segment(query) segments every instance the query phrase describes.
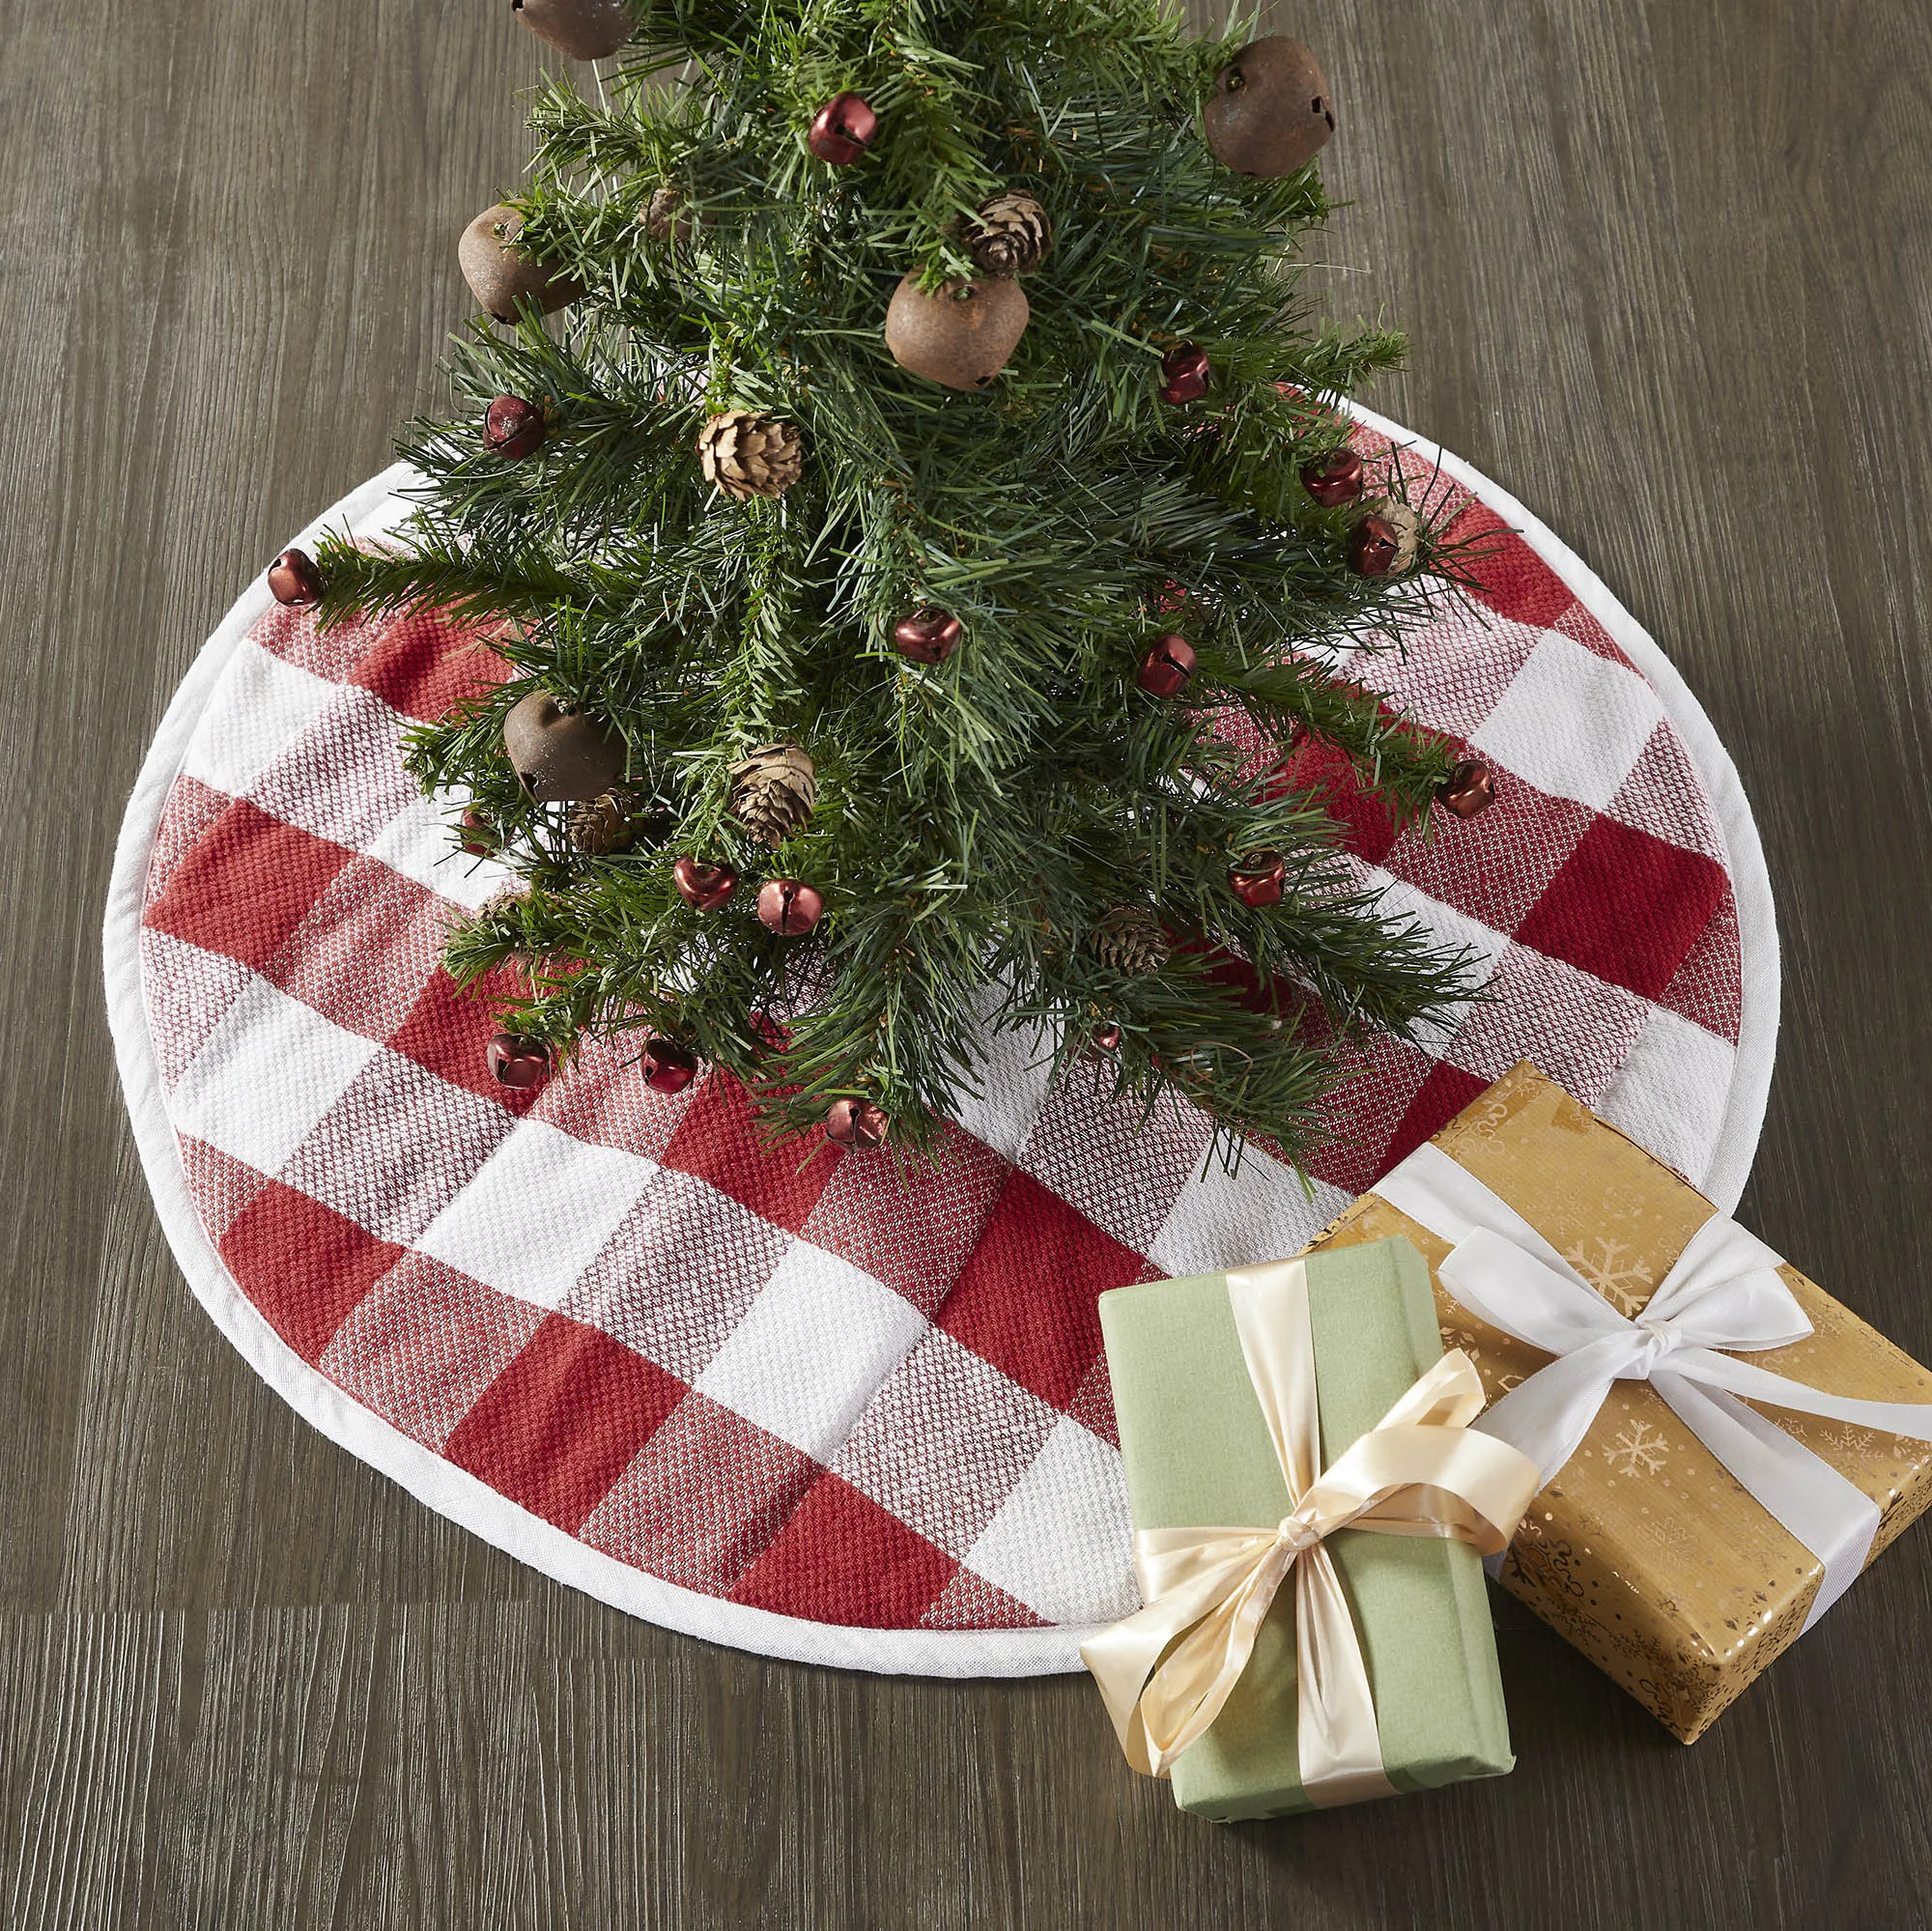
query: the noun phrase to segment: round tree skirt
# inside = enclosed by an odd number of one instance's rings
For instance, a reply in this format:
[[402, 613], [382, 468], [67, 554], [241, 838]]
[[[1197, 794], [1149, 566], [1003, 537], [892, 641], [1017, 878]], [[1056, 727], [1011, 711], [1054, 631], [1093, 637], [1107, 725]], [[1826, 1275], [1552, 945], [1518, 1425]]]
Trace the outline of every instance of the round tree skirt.
[[[438, 961], [451, 910], [480, 905], [505, 874], [455, 849], [450, 806], [422, 799], [403, 770], [406, 734], [503, 667], [486, 646], [430, 615], [327, 635], [252, 585], [203, 650], [161, 724], [122, 830], [104, 939], [111, 1023], [139, 1147], [163, 1224], [193, 1291], [256, 1371], [320, 1430], [440, 1511], [543, 1572], [650, 1621], [777, 1657], [932, 1675], [1012, 1675], [1075, 1668], [1080, 1638], [1135, 1606], [1124, 1494], [1094, 1297], [1116, 1285], [1286, 1256], [1516, 1061], [1528, 1058], [1728, 1207], [1742, 1187], [1761, 1123], [1776, 1024], [1776, 929], [1758, 838], [1730, 759], [1664, 656], [1572, 553], [1492, 483], [1366, 417], [1356, 439], [1372, 462], [1399, 462], [1462, 538], [1491, 536], [1480, 595], [1356, 672], [1498, 770], [1499, 801], [1480, 819], [1404, 836], [1304, 752], [1295, 775], [1328, 784], [1364, 877], [1479, 960], [1487, 994], [1423, 1049], [1385, 1043], [1341, 1096], [1310, 1186], [1260, 1150], [1233, 1177], [1207, 1161], [1207, 1119], [1170, 1100], [1145, 1124], [1084, 1075], [1051, 1088], [1037, 1041], [989, 1035], [981, 1087], [929, 1172], [905, 1179], [884, 1153], [757, 1143], [741, 1089], [713, 1072], [674, 1098], [649, 1091], [624, 1050], [599, 1050], [533, 1094], [497, 1088], [484, 1066], [491, 1000], [459, 995]], [[396, 468], [318, 520], [374, 538], [405, 513]]]

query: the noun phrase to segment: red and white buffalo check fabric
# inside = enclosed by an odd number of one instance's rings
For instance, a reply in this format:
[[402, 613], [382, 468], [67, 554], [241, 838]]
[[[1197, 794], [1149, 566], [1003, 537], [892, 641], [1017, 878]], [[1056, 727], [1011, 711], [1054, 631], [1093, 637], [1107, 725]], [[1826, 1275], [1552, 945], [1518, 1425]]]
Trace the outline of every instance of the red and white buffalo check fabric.
[[403, 734], [502, 667], [487, 649], [431, 617], [319, 637], [308, 617], [270, 607], [231, 648], [147, 828], [137, 936], [148, 1050], [189, 1202], [225, 1278], [272, 1332], [250, 1350], [279, 1386], [333, 1403], [334, 1433], [497, 1542], [641, 1613], [753, 1647], [879, 1667], [992, 1672], [1068, 1665], [1079, 1633], [1134, 1606], [1128, 1530], [1094, 1296], [1120, 1284], [1287, 1255], [1517, 1059], [1529, 1058], [1694, 1178], [1703, 1178], [1731, 1092], [1743, 1000], [1739, 921], [1724, 835], [1661, 696], [1563, 581], [1482, 501], [1444, 478], [1459, 536], [1496, 532], [1481, 597], [1368, 671], [1424, 722], [1458, 735], [1502, 773], [1495, 808], [1425, 842], [1337, 790], [1360, 865], [1396, 901], [1479, 954], [1489, 994], [1423, 1050], [1387, 1043], [1340, 1100], [1311, 1191], [1265, 1154], [1205, 1168], [1206, 1118], [1174, 1102], [1144, 1125], [1084, 1082], [1050, 1090], [1030, 1040], [989, 1036], [983, 1093], [952, 1129], [935, 1172], [907, 1181], [881, 1153], [759, 1149], [741, 1091], [721, 1074], [667, 1098], [607, 1050], [532, 1095], [496, 1087], [484, 1066], [490, 1002], [460, 995], [438, 963], [451, 907], [479, 905], [502, 874], [455, 851], [445, 810], [419, 797], [402, 768]]

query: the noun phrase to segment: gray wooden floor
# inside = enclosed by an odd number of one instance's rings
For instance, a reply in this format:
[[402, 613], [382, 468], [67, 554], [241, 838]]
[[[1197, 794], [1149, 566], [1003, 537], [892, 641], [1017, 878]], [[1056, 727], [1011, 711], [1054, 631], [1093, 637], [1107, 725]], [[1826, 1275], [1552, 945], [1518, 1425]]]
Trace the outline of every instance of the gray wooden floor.
[[[15, 1926], [1894, 1926], [1932, 1919], [1932, 1529], [1918, 1530], [1706, 1740], [1689, 1752], [1514, 1606], [1497, 1610], [1520, 1767], [1512, 1780], [1288, 1825], [1212, 1831], [1123, 1773], [1085, 1681], [960, 1688], [848, 1677], [738, 1656], [629, 1622], [485, 1548], [319, 1438], [257, 1382], [190, 1300], [156, 1225], [125, 1127], [104, 1029], [96, 931], [119, 809], [170, 691], [238, 588], [309, 516], [384, 463], [391, 426], [432, 392], [440, 336], [466, 311], [452, 251], [459, 225], [513, 180], [524, 143], [507, 97], [535, 72], [535, 43], [485, 0], [299, 7], [270, 0], [1, 0], [0, 639], [12, 747], [0, 770], [6, 1058], [0, 1337], [0, 1902]], [[1932, 1090], [1925, 587], [1932, 550], [1932, 19], [1921, 0], [1307, 0], [1281, 22], [1321, 49], [1342, 105], [1329, 180], [1351, 201], [1322, 247], [1334, 306], [1394, 316], [1413, 332], [1413, 368], [1374, 400], [1503, 481], [1588, 558], [1672, 652], [1734, 752], [1762, 822], [1786, 944], [1784, 1044], [1747, 1218], [1923, 1359], [1932, 1355], [1924, 1268]]]

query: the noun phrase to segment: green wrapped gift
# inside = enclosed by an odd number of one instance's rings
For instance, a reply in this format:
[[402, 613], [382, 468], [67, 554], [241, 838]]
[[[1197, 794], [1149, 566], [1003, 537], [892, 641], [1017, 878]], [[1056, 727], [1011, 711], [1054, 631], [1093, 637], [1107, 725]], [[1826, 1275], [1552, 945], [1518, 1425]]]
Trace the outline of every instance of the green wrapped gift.
[[[1225, 1274], [1127, 1286], [1100, 1296], [1099, 1307], [1133, 1521], [1141, 1531], [1238, 1523], [1272, 1530], [1290, 1510], [1290, 1497], [1244, 1354]], [[1507, 1773], [1513, 1766], [1481, 1557], [1470, 1542], [1339, 1527], [1324, 1540], [1359, 1640], [1387, 1785], [1402, 1792]], [[1382, 1419], [1442, 1355], [1427, 1266], [1409, 1241], [1393, 1239], [1308, 1256], [1303, 1263], [1323, 1471]], [[1169, 1773], [1179, 1808], [1218, 1821], [1264, 1817], [1318, 1807], [1304, 1788], [1299, 1761], [1294, 1588], [1281, 1587], [1259, 1629], [1250, 1660], [1211, 1725], [1174, 1758]], [[1469, 1446], [1488, 1452], [1501, 1448], [1481, 1436]]]

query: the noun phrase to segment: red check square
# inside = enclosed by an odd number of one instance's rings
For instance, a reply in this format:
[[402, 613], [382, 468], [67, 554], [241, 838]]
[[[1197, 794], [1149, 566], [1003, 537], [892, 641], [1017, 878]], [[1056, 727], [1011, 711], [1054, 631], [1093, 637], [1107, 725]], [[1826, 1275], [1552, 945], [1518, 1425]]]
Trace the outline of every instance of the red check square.
[[1063, 1408], [1073, 1399], [1101, 1348], [1096, 1304], [1098, 1293], [1141, 1278], [1144, 1261], [1030, 1176], [1017, 1170], [1008, 1180], [980, 1239], [935, 1319], [942, 1329], [1044, 1401]]
[[793, 1233], [801, 1232], [828, 1184], [838, 1157], [829, 1144], [812, 1138], [791, 1138], [769, 1144], [761, 1137], [743, 1084], [722, 1071], [715, 1071], [701, 1085], [665, 1150], [661, 1164], [699, 1178], [777, 1226]]
[[1483, 603], [1520, 623], [1552, 629], [1577, 601], [1569, 587], [1488, 505], [1473, 499], [1447, 533], [1448, 542], [1459, 547], [1473, 595]]
[[1434, 1065], [1392, 1137], [1382, 1160], [1382, 1173], [1393, 1167], [1438, 1131], [1492, 1083], [1445, 1061]]
[[1292, 751], [1282, 765], [1280, 778], [1266, 787], [1266, 796], [1275, 797], [1287, 792], [1309, 792], [1343, 828], [1348, 848], [1369, 864], [1380, 864], [1398, 838], [1397, 823], [1389, 809], [1374, 791], [1363, 787], [1349, 754], [1322, 740], [1309, 739]]
[[808, 1620], [879, 1628], [913, 1627], [939, 1598], [955, 1570], [954, 1560], [836, 1475], [826, 1473], [814, 1483], [790, 1519], [730, 1593], [733, 1600]]
[[460, 703], [485, 694], [509, 675], [510, 666], [477, 636], [468, 638], [432, 612], [400, 618], [383, 628], [355, 665], [348, 680], [372, 692], [396, 711], [425, 722], [438, 722]]
[[490, 1070], [487, 1056], [488, 1042], [497, 1029], [497, 1013], [500, 1006], [516, 998], [523, 988], [505, 972], [493, 973], [469, 988], [461, 988], [439, 964], [388, 1045], [450, 1083], [494, 1099], [513, 1114], [526, 1113], [537, 1101], [538, 1090], [520, 1090], [500, 1085]]
[[307, 915], [313, 902], [351, 860], [351, 852], [274, 819], [244, 799], [231, 804], [204, 838], [175, 866], [165, 893], [145, 912], [145, 923], [209, 951], [221, 952], [260, 971]]
[[220, 1242], [219, 1254], [237, 1282], [291, 1348], [313, 1365], [356, 1305], [406, 1252], [402, 1247], [384, 1241], [314, 1199], [278, 1181], [269, 1181], [239, 1214]]
[[1578, 967], [1610, 983], [1654, 1000], [1662, 993], [1717, 910], [1726, 891], [1725, 873], [1713, 861], [1605, 816], [1594, 821], [1570, 858], [1515, 933], [1518, 943]]
[[687, 1392], [683, 1383], [598, 1330], [553, 1313], [451, 1434], [444, 1455], [518, 1504], [574, 1535]]

